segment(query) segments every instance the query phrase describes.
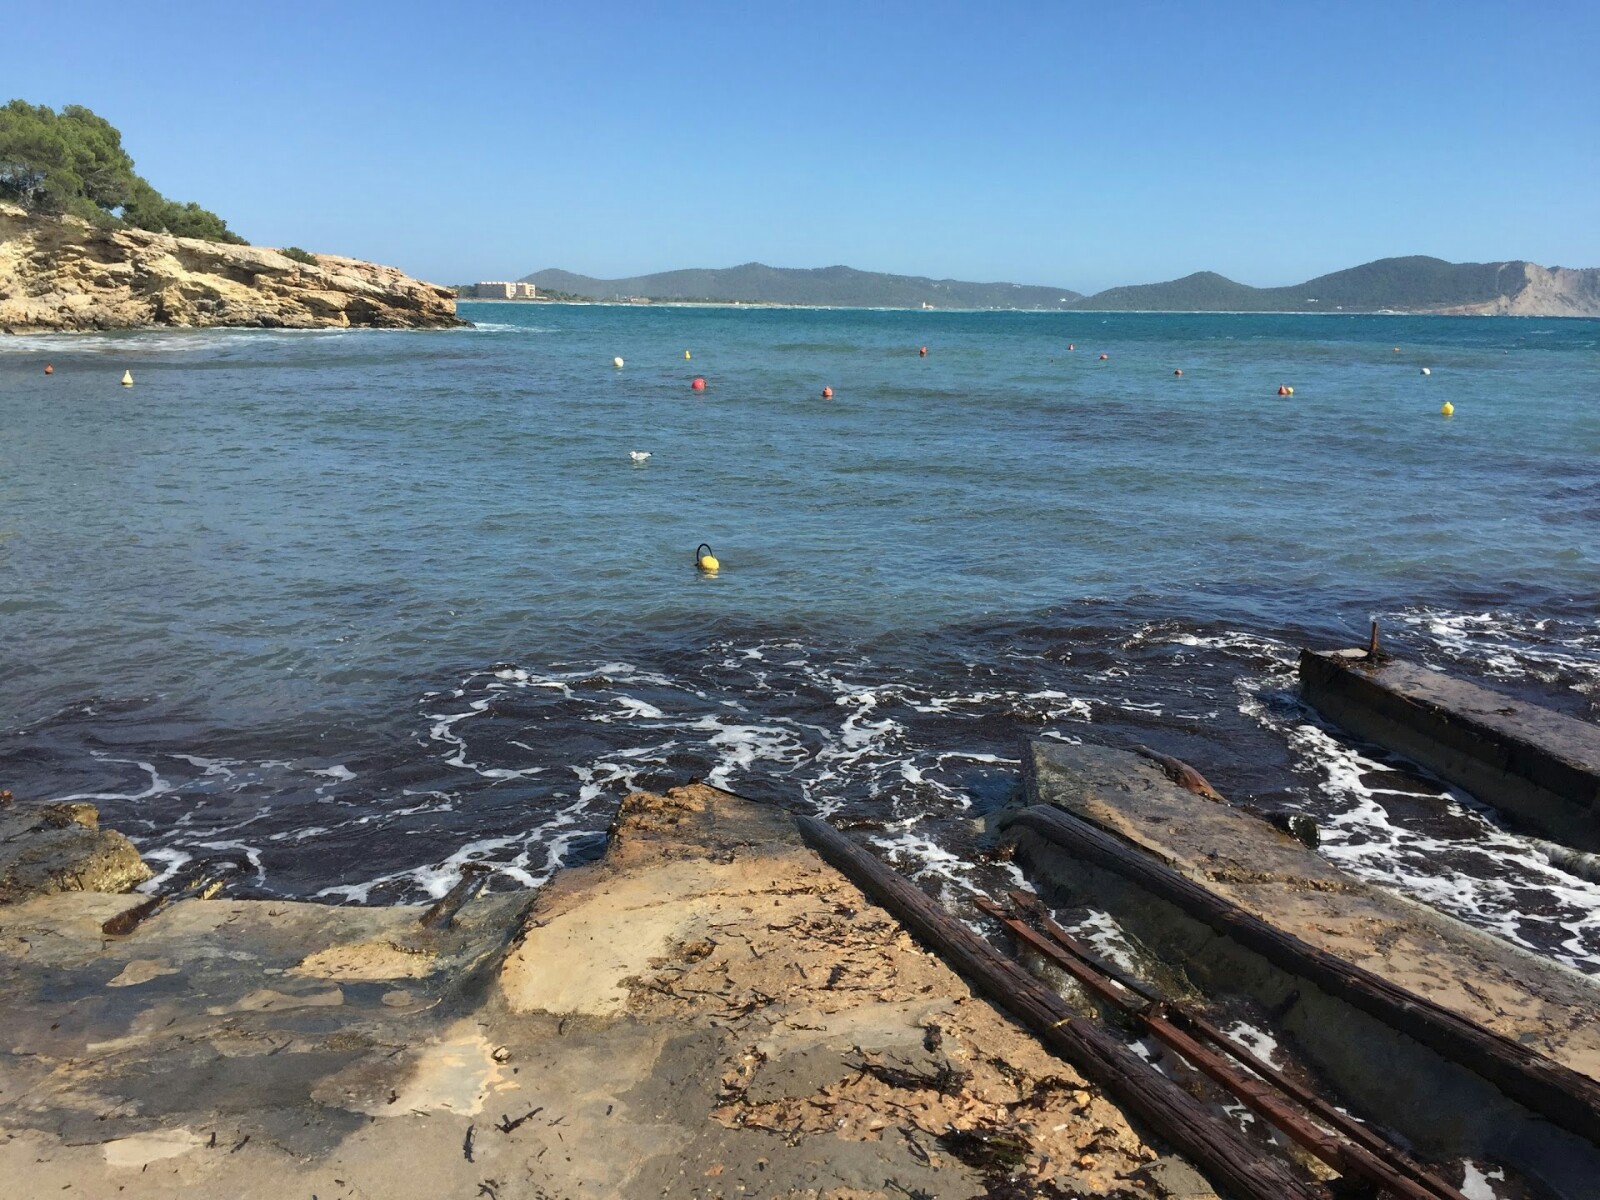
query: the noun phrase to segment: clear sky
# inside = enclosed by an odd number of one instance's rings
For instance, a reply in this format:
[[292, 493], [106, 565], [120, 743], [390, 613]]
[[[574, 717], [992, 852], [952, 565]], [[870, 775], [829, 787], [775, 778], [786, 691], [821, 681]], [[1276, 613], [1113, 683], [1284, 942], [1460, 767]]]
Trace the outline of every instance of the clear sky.
[[10, 1], [0, 13], [5, 51], [0, 91], [41, 104], [84, 103], [120, 127], [139, 168], [161, 192], [215, 209], [249, 240], [374, 258], [441, 282], [513, 277], [551, 265], [601, 277], [753, 261], [1045, 284], [1087, 291], [1213, 269], [1250, 284], [1278, 286], [1387, 255], [1426, 253], [1453, 260], [1530, 259], [1547, 265], [1600, 266], [1600, 9], [1596, 0], [1166, 3], [980, 2], [516, 2], [60, 3]]

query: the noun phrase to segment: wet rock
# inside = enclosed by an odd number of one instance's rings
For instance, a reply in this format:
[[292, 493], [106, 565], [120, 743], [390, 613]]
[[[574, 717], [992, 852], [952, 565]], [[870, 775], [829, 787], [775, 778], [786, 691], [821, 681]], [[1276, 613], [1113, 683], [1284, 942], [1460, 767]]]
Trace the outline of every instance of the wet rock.
[[0, 1055], [0, 1175], [21, 1195], [94, 1194], [141, 1200], [177, 1195], [602, 1196], [646, 1200], [667, 1196], [968, 1200], [980, 1195], [1127, 1198], [1131, 1172], [1157, 1156], [1113, 1106], [988, 1003], [802, 843], [784, 810], [697, 785], [624, 800], [603, 862], [560, 873], [536, 895], [499, 892], [468, 901], [447, 929], [421, 926], [421, 907], [367, 908], [233, 899], [179, 900], [125, 937], [103, 938], [101, 928], [130, 898], [87, 894], [40, 897], [7, 910], [0, 926], [0, 1007], [9, 1022]]
[[129, 839], [117, 832], [98, 828], [98, 810], [86, 802], [41, 805], [9, 804], [0, 809], [0, 904], [11, 904], [36, 896], [68, 891], [125, 892], [152, 876]]

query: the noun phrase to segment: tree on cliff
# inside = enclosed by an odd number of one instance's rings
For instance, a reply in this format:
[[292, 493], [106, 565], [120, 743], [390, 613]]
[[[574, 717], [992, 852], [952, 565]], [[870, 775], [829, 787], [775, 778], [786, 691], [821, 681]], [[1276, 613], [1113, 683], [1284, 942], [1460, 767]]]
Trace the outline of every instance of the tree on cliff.
[[244, 243], [219, 216], [192, 203], [185, 204], [166, 199], [134, 170], [133, 160], [122, 147], [120, 131], [86, 107], [68, 105], [58, 114], [47, 106], [36, 106], [19, 99], [0, 107], [0, 199], [16, 202], [33, 212], [76, 215], [103, 224], [124, 224], [143, 229], [217, 241]]

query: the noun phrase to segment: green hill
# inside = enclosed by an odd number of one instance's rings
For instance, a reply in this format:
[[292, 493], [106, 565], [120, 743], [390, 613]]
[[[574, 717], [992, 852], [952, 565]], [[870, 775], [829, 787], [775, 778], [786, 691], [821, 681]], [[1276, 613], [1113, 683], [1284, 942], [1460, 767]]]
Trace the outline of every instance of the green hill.
[[1066, 289], [1001, 283], [979, 283], [872, 273], [839, 266], [811, 270], [775, 268], [756, 263], [720, 270], [685, 270], [606, 281], [550, 268], [524, 277], [544, 292], [598, 300], [636, 299], [900, 308], [983, 309], [1226, 312], [1447, 312], [1577, 316], [1600, 315], [1600, 269], [1544, 268], [1521, 260], [1493, 263], [1453, 263], [1426, 256], [1386, 258], [1286, 287], [1256, 288], [1208, 271], [1161, 283], [1112, 288], [1087, 297]]
[[551, 268], [523, 277], [540, 289], [601, 300], [640, 298], [667, 301], [698, 301], [852, 307], [980, 309], [1062, 309], [1082, 295], [1067, 289], [1006, 283], [979, 283], [874, 273], [841, 266], [813, 269], [774, 268], [756, 262], [725, 269], [690, 269], [622, 279], [601, 280]]
[[1425, 311], [1488, 304], [1515, 293], [1524, 285], [1527, 265], [1521, 261], [1500, 263], [1452, 263], [1422, 255], [1383, 259], [1283, 288], [1254, 288], [1208, 271], [1168, 282], [1115, 288], [1078, 301], [1071, 307], [1087, 310], [1162, 311]]

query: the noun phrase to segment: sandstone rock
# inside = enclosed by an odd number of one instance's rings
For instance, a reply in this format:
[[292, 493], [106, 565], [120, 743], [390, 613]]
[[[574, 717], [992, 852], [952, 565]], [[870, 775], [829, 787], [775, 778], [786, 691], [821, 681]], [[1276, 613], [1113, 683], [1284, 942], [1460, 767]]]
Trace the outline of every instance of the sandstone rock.
[[198, 326], [443, 328], [461, 325], [450, 290], [411, 278], [397, 269], [333, 255], [319, 255], [317, 265], [304, 264], [270, 248], [225, 244], [130, 229], [102, 230], [79, 218], [30, 215], [19, 207], [0, 204], [0, 330], [9, 333], [174, 326]]
[[152, 876], [130, 841], [118, 832], [98, 829], [98, 811], [88, 803], [8, 806], [0, 810], [0, 904], [15, 903], [35, 896], [64, 891], [124, 892]]

